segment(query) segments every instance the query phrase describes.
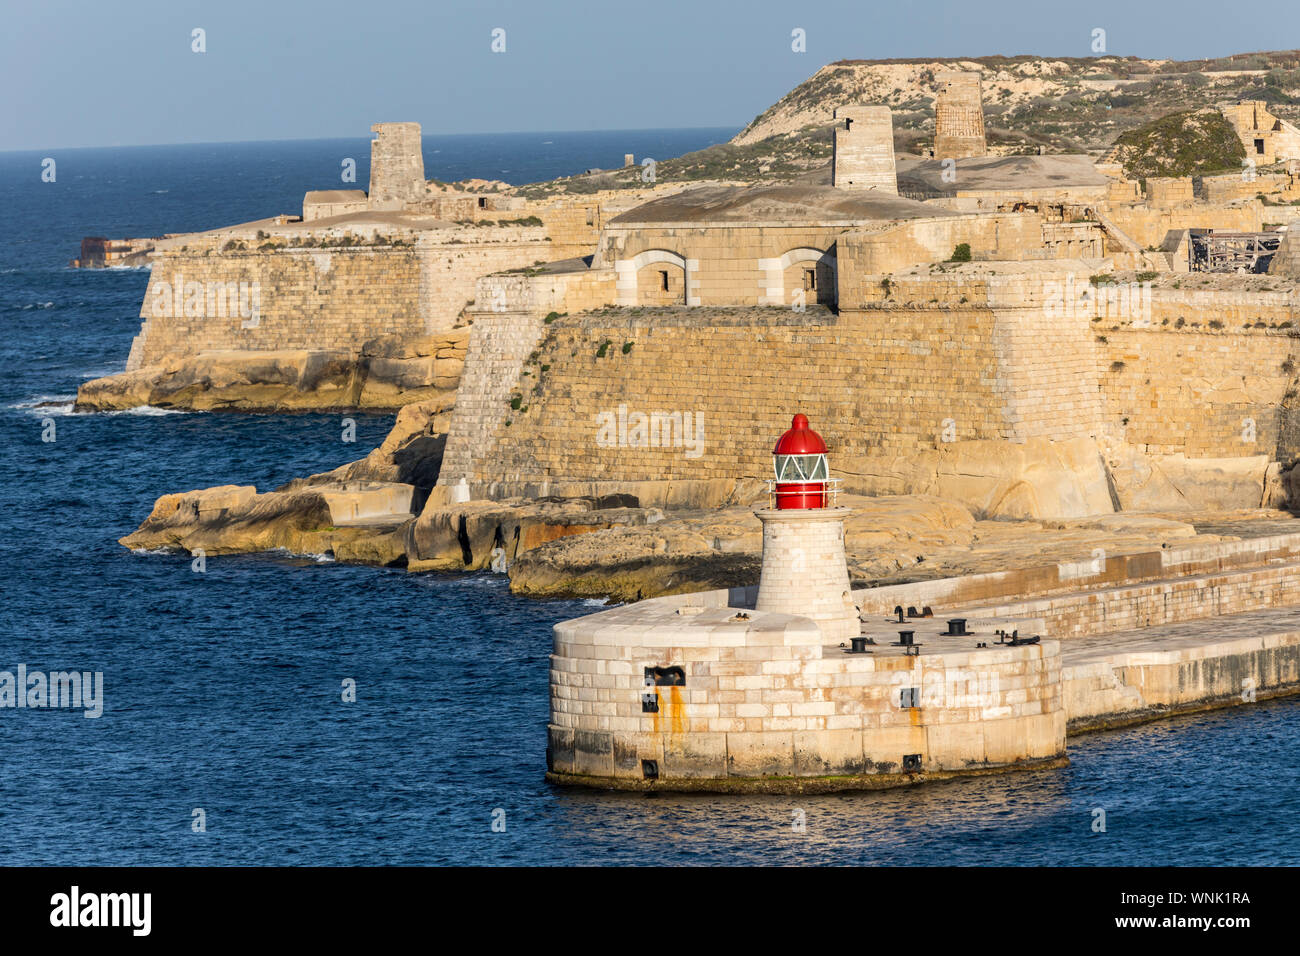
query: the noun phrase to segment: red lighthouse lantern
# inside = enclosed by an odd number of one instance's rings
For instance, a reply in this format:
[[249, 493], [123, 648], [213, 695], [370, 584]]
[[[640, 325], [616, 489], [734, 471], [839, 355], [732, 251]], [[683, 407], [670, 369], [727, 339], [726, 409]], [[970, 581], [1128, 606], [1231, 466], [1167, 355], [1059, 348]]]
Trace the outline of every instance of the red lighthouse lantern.
[[802, 414], [795, 414], [791, 428], [780, 437], [773, 451], [775, 478], [773, 496], [776, 509], [808, 509], [828, 507], [833, 482], [828, 478], [827, 445], [818, 434], [810, 428], [807, 417]]

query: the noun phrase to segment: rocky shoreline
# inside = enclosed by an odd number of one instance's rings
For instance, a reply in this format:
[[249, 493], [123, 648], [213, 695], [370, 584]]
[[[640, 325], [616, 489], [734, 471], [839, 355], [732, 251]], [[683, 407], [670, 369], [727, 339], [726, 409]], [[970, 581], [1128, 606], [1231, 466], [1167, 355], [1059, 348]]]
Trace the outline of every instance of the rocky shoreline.
[[358, 352], [301, 349], [270, 351], [210, 350], [172, 358], [161, 364], [86, 381], [78, 389], [75, 411], [113, 411], [145, 406], [200, 411], [283, 412], [395, 411], [415, 403], [440, 400], [451, 406], [463, 367], [469, 332], [465, 329], [416, 338], [385, 336], [366, 342]]
[[[646, 508], [631, 494], [454, 501], [447, 488], [435, 486], [452, 403], [447, 398], [404, 406], [384, 443], [363, 459], [262, 492], [251, 486], [222, 486], [161, 496], [139, 528], [119, 541], [123, 546], [142, 551], [165, 549], [214, 555], [282, 550], [302, 554], [326, 554], [342, 562], [440, 572], [497, 570], [508, 574], [512, 591], [537, 598], [578, 597], [630, 601], [661, 595], [755, 584], [761, 565], [761, 528], [750, 501], [732, 500], [717, 508]], [[844, 530], [850, 573], [855, 586], [901, 583], [964, 574], [1094, 560], [1098, 549], [1109, 555], [1157, 550], [1192, 541], [1203, 543], [1275, 533], [1295, 520], [1270, 508], [1157, 514], [1126, 513], [1064, 520], [981, 518], [956, 500], [923, 494], [873, 496], [845, 495], [842, 503], [853, 510]]]

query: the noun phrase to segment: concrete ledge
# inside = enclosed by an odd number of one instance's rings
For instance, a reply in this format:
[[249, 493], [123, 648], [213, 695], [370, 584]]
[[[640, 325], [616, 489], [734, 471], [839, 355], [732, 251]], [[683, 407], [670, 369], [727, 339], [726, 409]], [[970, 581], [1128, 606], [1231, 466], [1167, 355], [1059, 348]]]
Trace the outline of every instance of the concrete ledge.
[[798, 794], [809, 794], [892, 789], [943, 780], [999, 774], [1010, 771], [1031, 771], [1063, 768], [1070, 764], [1069, 758], [1062, 755], [1038, 760], [1024, 760], [1002, 765], [943, 771], [931, 771], [913, 774], [872, 774], [812, 777], [786, 777], [782, 776], [679, 779], [668, 781], [650, 781], [621, 777], [600, 777], [547, 771], [546, 780], [555, 785], [627, 791]]
[[1300, 694], [1300, 682], [1283, 687], [1256, 691], [1255, 700], [1250, 702], [1243, 701], [1240, 694], [1231, 694], [1212, 699], [1170, 706], [1160, 705], [1129, 712], [1088, 716], [1067, 720], [1067, 735], [1071, 736], [1143, 724], [1178, 716], [1246, 706], [1263, 701]]

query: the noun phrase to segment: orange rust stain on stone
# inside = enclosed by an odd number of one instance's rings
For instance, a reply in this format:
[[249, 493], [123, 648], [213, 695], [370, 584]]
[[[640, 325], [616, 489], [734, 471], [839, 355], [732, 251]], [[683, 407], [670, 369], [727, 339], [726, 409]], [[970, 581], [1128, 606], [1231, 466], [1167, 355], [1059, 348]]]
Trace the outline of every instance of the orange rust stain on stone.
[[671, 704], [671, 733], [676, 734], [684, 733], [684, 707], [679, 686], [675, 685], [669, 687]]
[[612, 527], [608, 522], [597, 522], [589, 524], [531, 524], [523, 527], [517, 553], [522, 553], [538, 547], [550, 541], [563, 537], [587, 533]]

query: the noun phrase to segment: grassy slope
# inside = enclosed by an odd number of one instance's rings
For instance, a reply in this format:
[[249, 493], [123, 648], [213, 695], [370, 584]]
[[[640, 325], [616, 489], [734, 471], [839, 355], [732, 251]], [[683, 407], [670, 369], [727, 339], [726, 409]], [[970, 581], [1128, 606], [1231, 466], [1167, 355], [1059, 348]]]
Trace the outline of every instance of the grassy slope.
[[[1300, 50], [1244, 54], [1212, 60], [1176, 61], [1128, 57], [1054, 58], [1027, 56], [948, 59], [849, 60], [828, 64], [758, 116], [730, 142], [657, 164], [658, 182], [688, 182], [707, 179], [788, 181], [826, 164], [831, 156], [831, 110], [844, 103], [883, 103], [893, 108], [896, 149], [905, 150], [925, 146], [933, 136], [934, 75], [943, 68], [982, 69], [988, 143], [1012, 152], [1091, 152], [1099, 156], [1122, 134], [1174, 113], [1239, 99], [1261, 99], [1282, 117], [1300, 121]], [[641, 185], [639, 169], [605, 171], [520, 188], [523, 195], [579, 194]]]

